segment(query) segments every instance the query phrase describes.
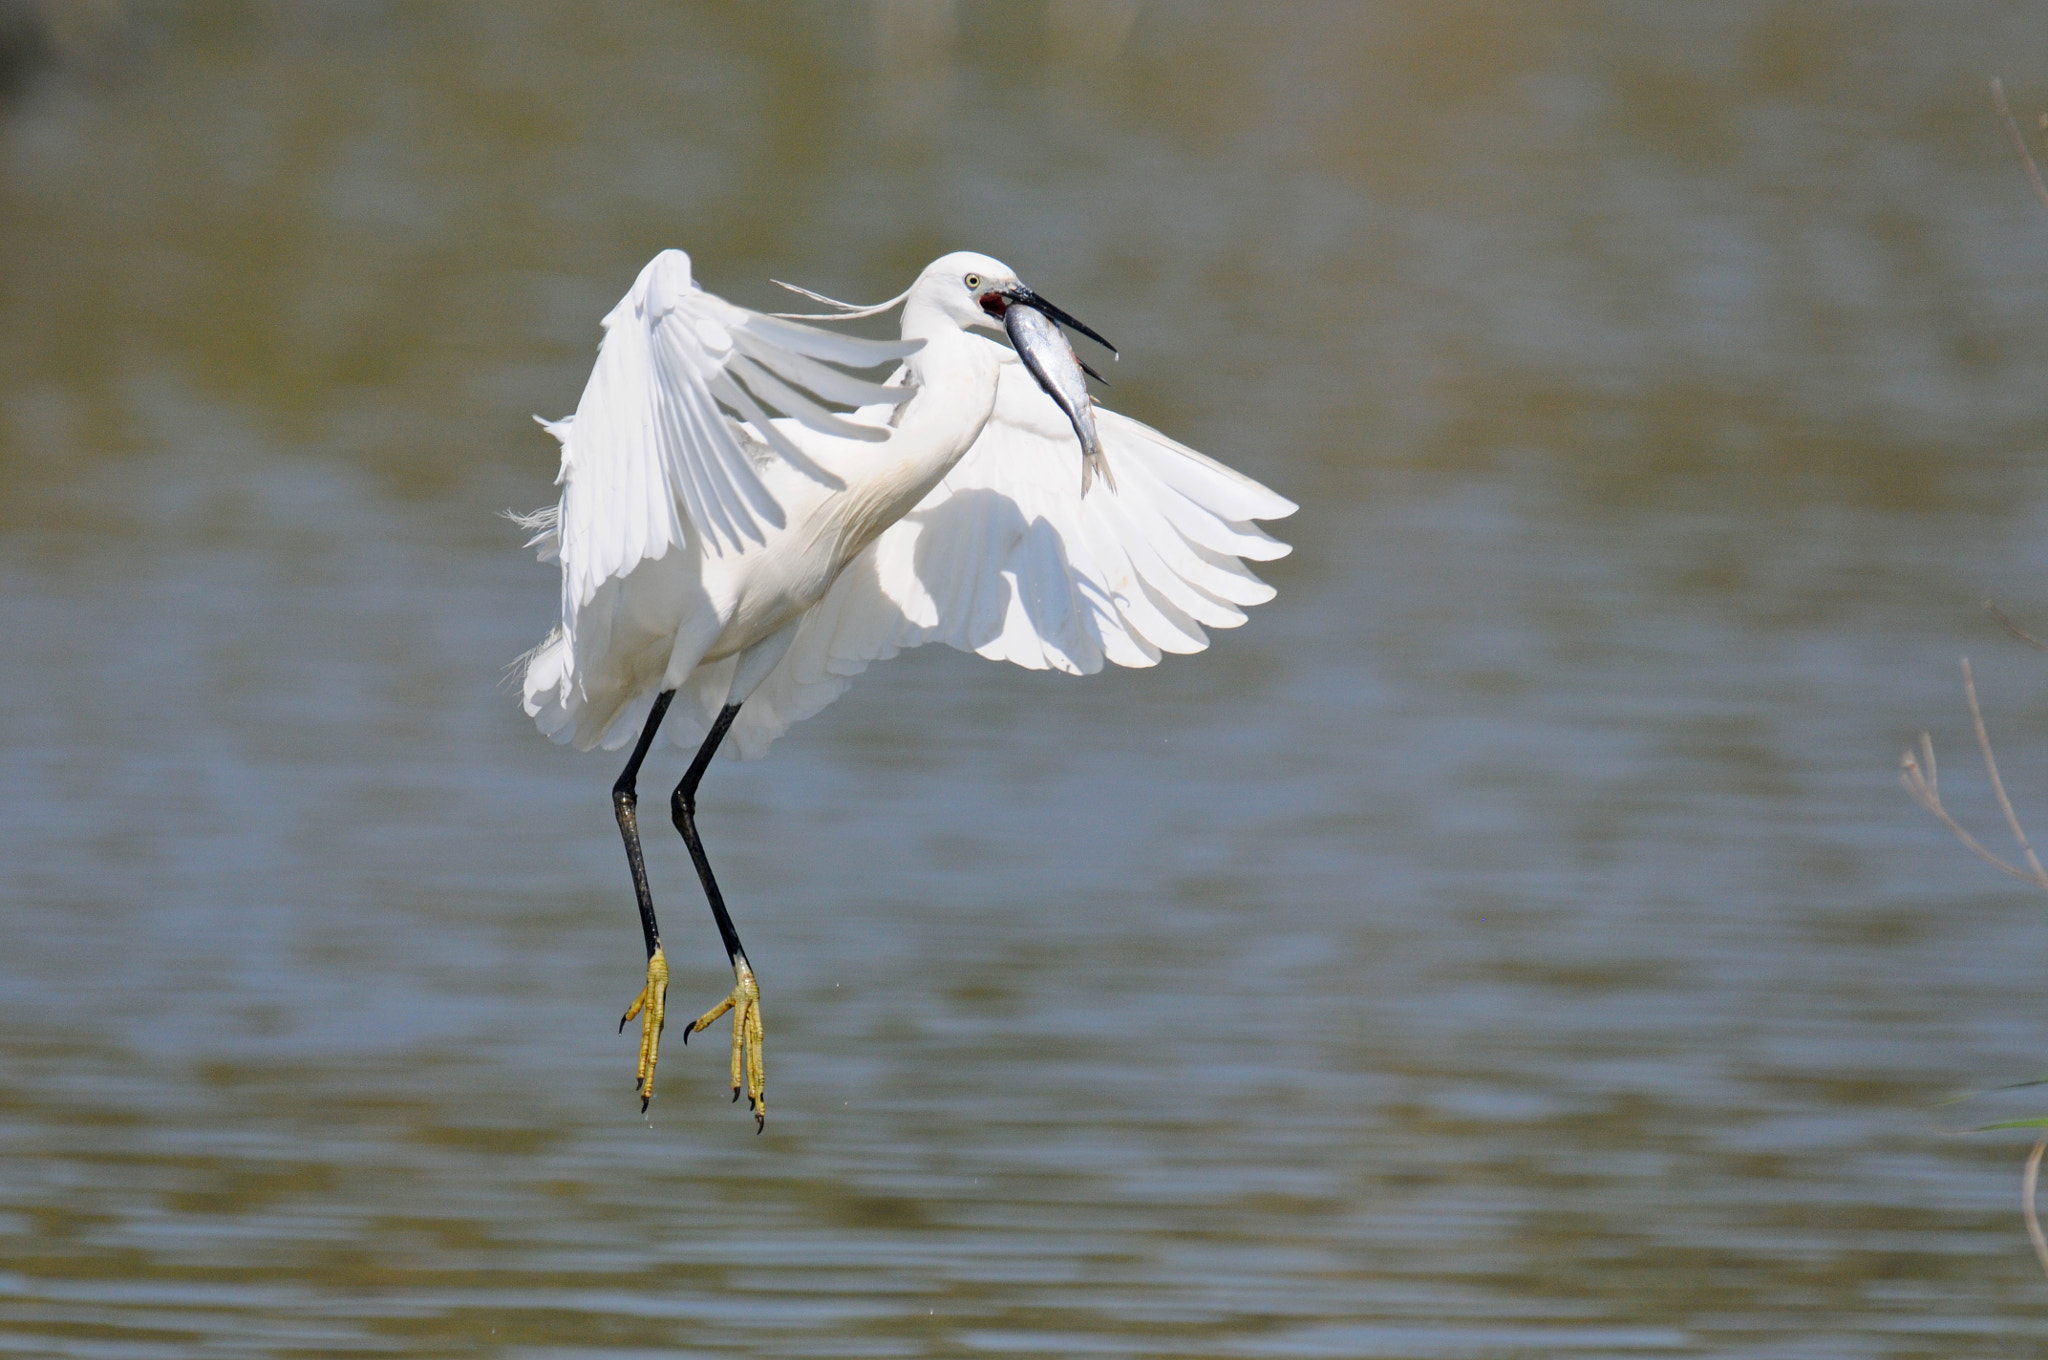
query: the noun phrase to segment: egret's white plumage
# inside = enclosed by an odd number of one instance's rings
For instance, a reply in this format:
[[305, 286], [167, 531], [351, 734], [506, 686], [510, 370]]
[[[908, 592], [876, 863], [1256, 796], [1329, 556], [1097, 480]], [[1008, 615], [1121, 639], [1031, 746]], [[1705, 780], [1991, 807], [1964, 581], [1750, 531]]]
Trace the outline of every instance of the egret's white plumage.
[[[749, 758], [837, 697], [871, 663], [932, 640], [1029, 668], [1092, 674], [1106, 662], [1135, 667], [1207, 647], [1206, 628], [1232, 627], [1274, 593], [1243, 565], [1289, 551], [1255, 526], [1297, 508], [1264, 486], [1126, 416], [1093, 408], [1102, 453], [1113, 475], [1085, 490], [1075, 425], [1011, 349], [974, 330], [1001, 331], [1002, 298], [1035, 299], [1004, 264], [966, 251], [934, 261], [903, 296], [902, 341], [863, 340], [737, 306], [696, 288], [686, 254], [657, 255], [606, 319], [598, 360], [574, 417], [546, 425], [561, 442], [560, 504], [527, 519], [541, 556], [562, 568], [562, 624], [525, 660], [524, 705], [544, 733], [586, 749], [643, 739], [614, 793], [639, 889], [650, 959], [642, 1058], [643, 1094], [651, 1080], [665, 972], [639, 857], [632, 781], [666, 706], [668, 740], [694, 747], [725, 713], [730, 750]], [[717, 742], [706, 744], [674, 803], [740, 978], [734, 1002], [753, 1017], [749, 1096], [760, 1097], [758, 994], [693, 833], [695, 780]], [[900, 360], [885, 382], [866, 381], [831, 365], [871, 368]], [[742, 1015], [735, 1015], [734, 1086], [739, 1089]]]
[[[740, 308], [694, 286], [682, 251], [658, 255], [607, 319], [600, 357], [574, 418], [548, 426], [562, 440], [561, 503], [534, 546], [561, 561], [563, 624], [526, 662], [525, 707], [546, 734], [581, 747], [623, 747], [637, 732], [657, 691], [680, 689], [668, 719], [669, 741], [694, 747], [724, 703], [747, 700], [728, 738], [741, 758], [757, 757], [792, 724], [823, 709], [870, 663], [932, 640], [1025, 667], [1089, 674], [1108, 662], [1140, 667], [1206, 646], [1205, 628], [1233, 627], [1272, 593], [1240, 561], [1277, 559], [1289, 550], [1253, 524], [1293, 513], [1292, 502], [1139, 422], [1098, 407], [1098, 430], [1119, 485], [1081, 493], [1078, 444], [1070, 421], [1005, 345], [963, 329], [983, 316], [920, 303], [919, 291], [970, 294], [962, 278], [1013, 279], [999, 262], [963, 251], [930, 265], [907, 296], [903, 343], [856, 339]], [[937, 482], [847, 560], [788, 569], [821, 530], [839, 531], [865, 498], [891, 504], [932, 478]], [[748, 695], [731, 690], [738, 654], [795, 620], [785, 652]], [[858, 410], [847, 418], [757, 381], [763, 369]], [[906, 359], [884, 388], [814, 362], [873, 364]], [[933, 440], [920, 406], [944, 404], [954, 438]], [[791, 416], [764, 420], [734, 376]], [[966, 380], [986, 388], [973, 399], [935, 389]]]

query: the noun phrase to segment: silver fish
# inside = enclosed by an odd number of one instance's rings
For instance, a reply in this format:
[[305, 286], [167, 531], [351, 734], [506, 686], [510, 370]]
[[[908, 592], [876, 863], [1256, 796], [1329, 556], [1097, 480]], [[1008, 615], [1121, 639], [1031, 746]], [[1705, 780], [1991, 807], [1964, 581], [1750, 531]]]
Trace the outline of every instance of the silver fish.
[[1004, 326], [1018, 355], [1045, 391], [1063, 409], [1075, 431], [1083, 453], [1081, 488], [1085, 497], [1097, 470], [1113, 493], [1117, 483], [1106, 460], [1093, 415], [1093, 401], [1087, 390], [1084, 366], [1058, 323], [1066, 321], [1100, 342], [1101, 337], [1027, 291], [1019, 290], [1020, 295], [1010, 297], [1003, 313]]

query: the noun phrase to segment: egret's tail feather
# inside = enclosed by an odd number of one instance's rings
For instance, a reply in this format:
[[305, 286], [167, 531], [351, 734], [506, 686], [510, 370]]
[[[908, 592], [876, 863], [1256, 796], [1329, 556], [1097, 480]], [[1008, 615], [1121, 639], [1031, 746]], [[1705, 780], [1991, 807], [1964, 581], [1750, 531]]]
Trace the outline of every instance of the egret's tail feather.
[[502, 512], [503, 517], [533, 535], [524, 546], [535, 551], [538, 561], [547, 562], [558, 560], [560, 544], [560, 502], [524, 515], [509, 509]]
[[523, 709], [552, 741], [567, 742], [573, 733], [576, 716], [572, 704], [574, 689], [572, 676], [573, 664], [569, 639], [559, 626], [538, 646], [514, 663], [524, 665], [523, 688]]

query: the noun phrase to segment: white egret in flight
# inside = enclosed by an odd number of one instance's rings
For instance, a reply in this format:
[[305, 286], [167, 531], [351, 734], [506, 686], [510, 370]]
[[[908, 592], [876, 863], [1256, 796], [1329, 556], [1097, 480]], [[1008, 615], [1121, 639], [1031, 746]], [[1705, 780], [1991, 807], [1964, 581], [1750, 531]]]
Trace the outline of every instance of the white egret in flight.
[[[940, 257], [899, 297], [871, 309], [831, 302], [836, 314], [795, 319], [742, 309], [696, 287], [684, 252], [658, 254], [606, 318], [597, 362], [573, 417], [545, 425], [561, 442], [560, 503], [524, 519], [542, 559], [560, 562], [562, 622], [524, 661], [524, 707], [545, 734], [581, 748], [633, 749], [612, 791], [649, 955], [644, 987], [620, 1023], [642, 1017], [636, 1091], [651, 1097], [669, 977], [637, 828], [636, 777], [666, 718], [670, 740], [697, 750], [669, 801], [736, 974], [732, 993], [685, 1030], [685, 1039], [733, 1010], [732, 1085], [765, 1122], [761, 993], [694, 824], [696, 790], [722, 742], [751, 759], [792, 724], [831, 703], [868, 664], [932, 640], [1025, 667], [1083, 674], [1205, 648], [1205, 628], [1234, 626], [1274, 593], [1242, 564], [1289, 551], [1253, 524], [1292, 513], [1288, 499], [1136, 421], [1094, 405], [1059, 322], [1101, 339], [1027, 288], [999, 260], [966, 251]], [[901, 302], [901, 342], [853, 338], [801, 323], [874, 315]], [[844, 372], [893, 362], [899, 366], [879, 384]], [[1015, 350], [975, 330], [1007, 331]]]

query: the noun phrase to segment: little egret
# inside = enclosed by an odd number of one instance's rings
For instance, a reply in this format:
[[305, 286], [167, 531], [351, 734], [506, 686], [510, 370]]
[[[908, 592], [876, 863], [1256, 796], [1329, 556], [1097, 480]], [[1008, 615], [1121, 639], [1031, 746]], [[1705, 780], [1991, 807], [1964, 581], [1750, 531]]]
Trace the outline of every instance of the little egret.
[[[1267, 488], [1131, 419], [1094, 405], [1059, 323], [1101, 338], [1024, 286], [1005, 264], [965, 251], [937, 259], [897, 299], [865, 309], [793, 289], [837, 309], [832, 315], [761, 314], [698, 289], [686, 253], [659, 253], [607, 316], [596, 364], [573, 417], [543, 425], [561, 442], [560, 503], [522, 519], [542, 560], [560, 562], [562, 622], [524, 661], [524, 708], [545, 734], [583, 749], [633, 747], [612, 794], [648, 951], [645, 984], [620, 1023], [642, 1018], [636, 1084], [644, 1110], [652, 1093], [669, 976], [637, 827], [636, 779], [666, 717], [671, 741], [697, 749], [669, 802], [736, 975], [731, 993], [684, 1032], [700, 1032], [732, 1010], [731, 1085], [765, 1124], [764, 1029], [758, 985], [708, 862], [695, 822], [697, 786], [722, 742], [753, 759], [792, 724], [830, 704], [870, 663], [933, 640], [1029, 668], [1093, 674], [1107, 661], [1134, 668], [1207, 647], [1206, 627], [1233, 627], [1274, 593], [1243, 565], [1290, 551], [1254, 525], [1297, 508]], [[851, 338], [803, 322], [872, 316], [902, 303], [901, 342]], [[898, 362], [880, 383], [844, 371]], [[973, 332], [1006, 330], [1017, 350]]]

